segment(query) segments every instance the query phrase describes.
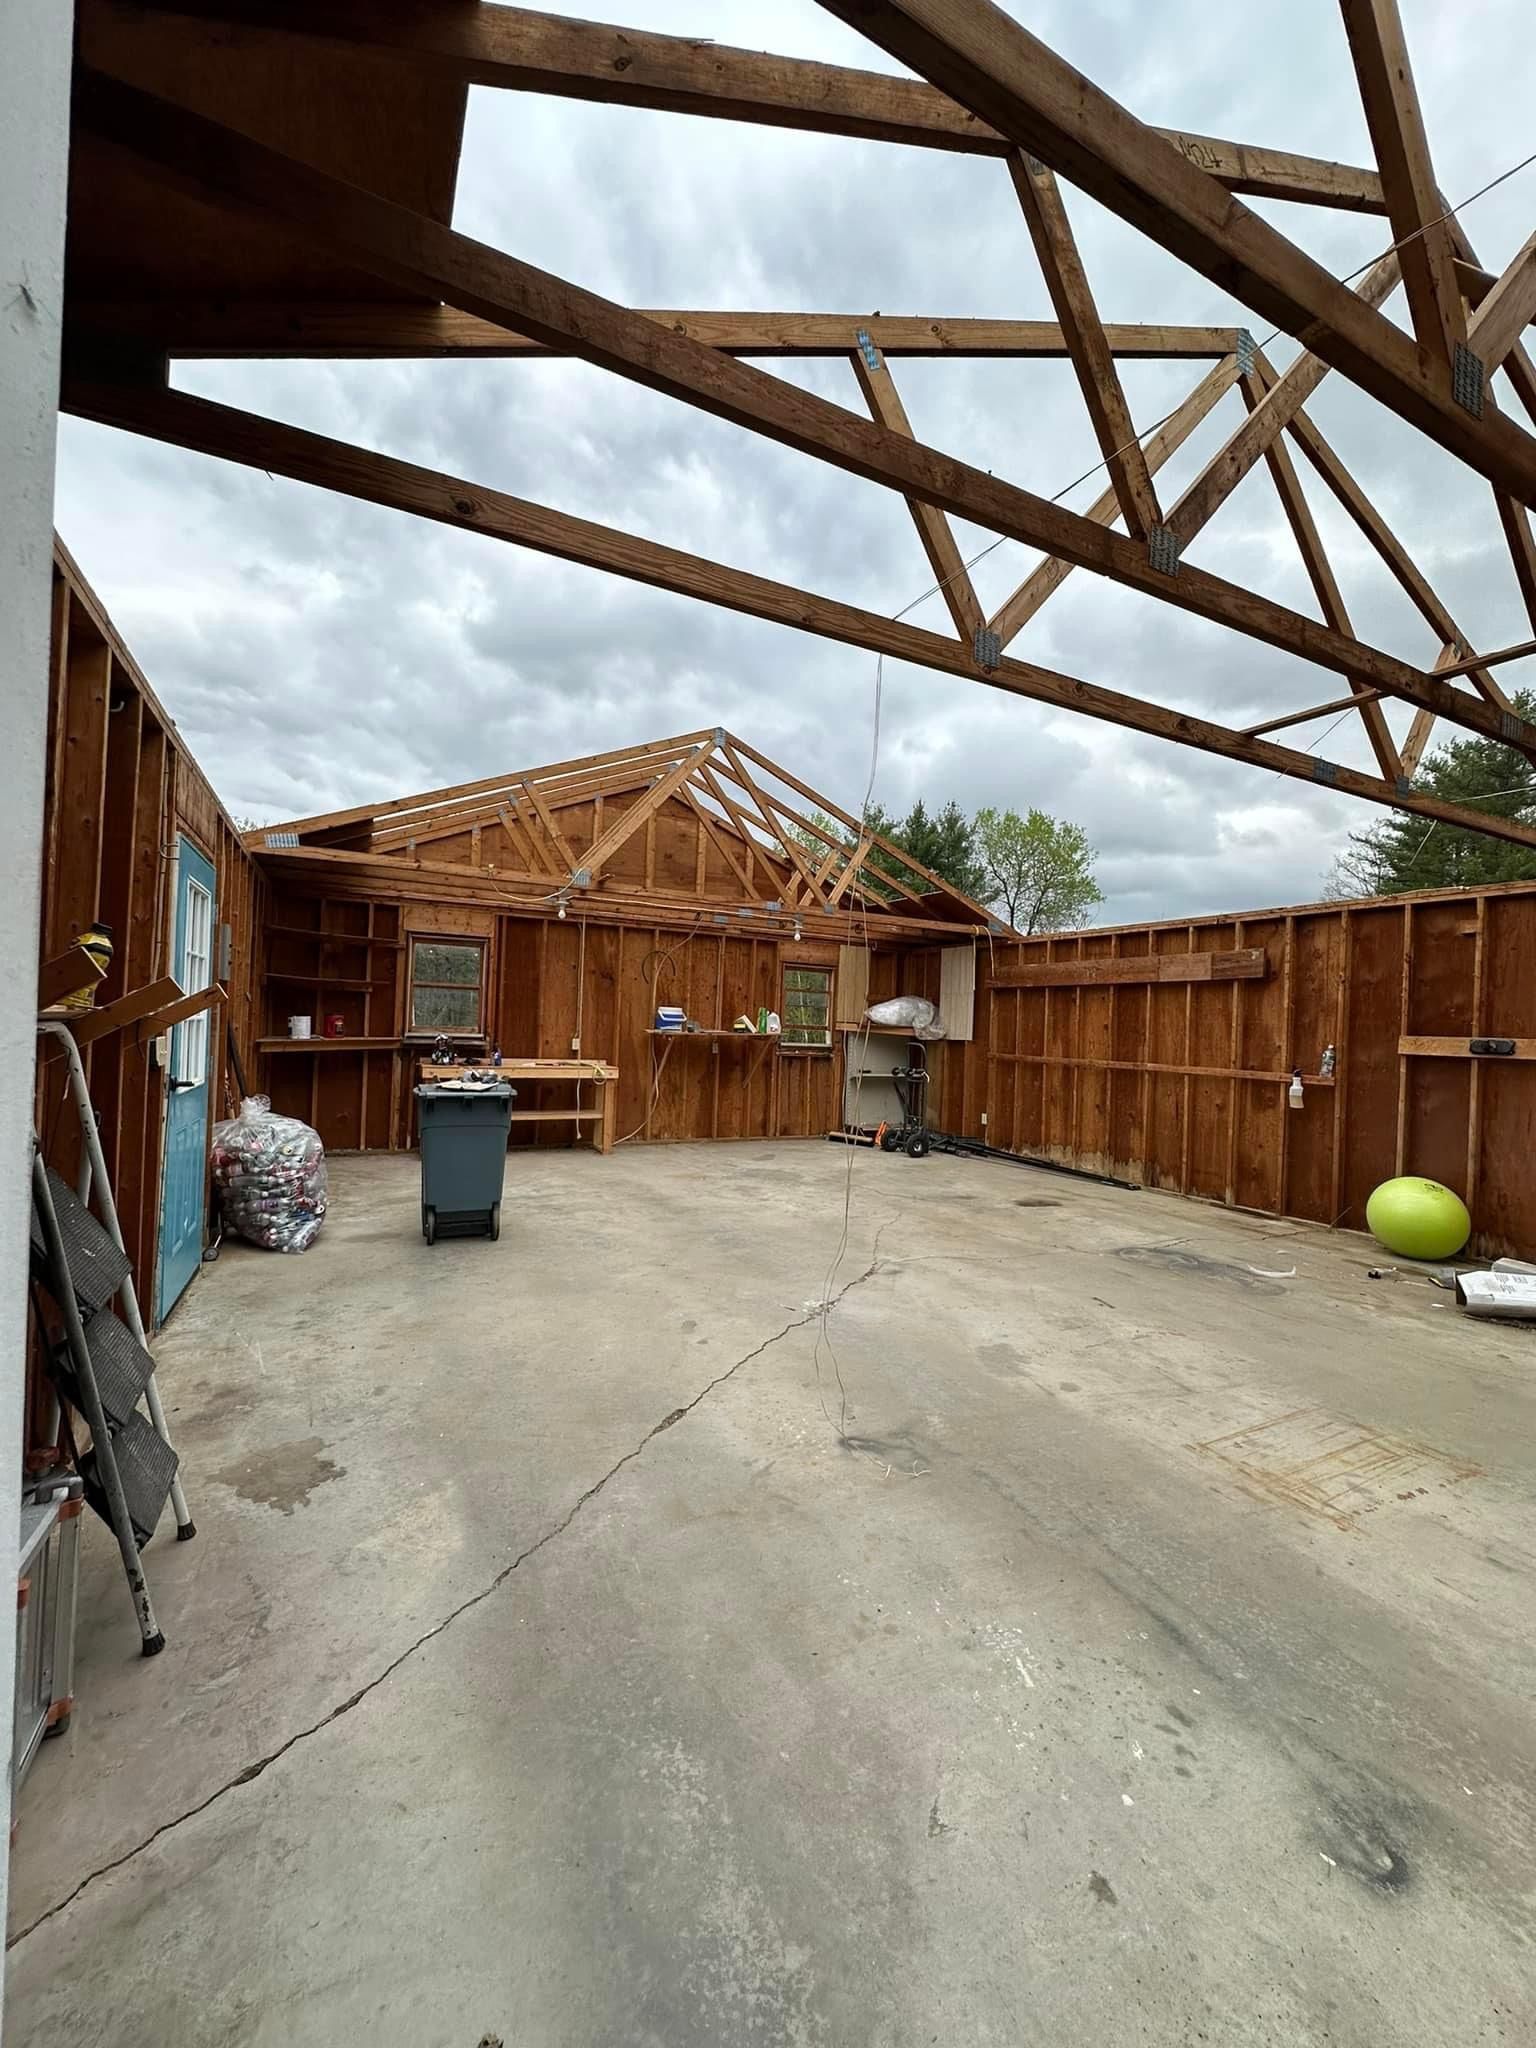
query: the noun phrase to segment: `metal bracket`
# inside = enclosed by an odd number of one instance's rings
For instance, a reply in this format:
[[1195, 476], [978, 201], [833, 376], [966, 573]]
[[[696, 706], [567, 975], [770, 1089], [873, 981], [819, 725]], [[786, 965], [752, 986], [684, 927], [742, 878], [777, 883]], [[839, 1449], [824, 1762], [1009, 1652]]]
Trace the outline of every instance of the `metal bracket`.
[[291, 831], [268, 831], [265, 836], [265, 845], [268, 850], [296, 849], [299, 845], [298, 833]]
[[1313, 780], [1331, 786], [1336, 784], [1340, 770], [1336, 764], [1319, 758], [1313, 758]]
[[1524, 732], [1525, 722], [1518, 714], [1504, 710], [1500, 715], [1500, 726], [1501, 736], [1507, 740], [1518, 741]]
[[1396, 778], [1395, 785], [1396, 792], [1401, 796], [1407, 796], [1412, 794], [1412, 780], [1407, 776], [1401, 775]]
[[1452, 393], [1455, 401], [1474, 417], [1479, 419], [1483, 416], [1486, 372], [1483, 360], [1465, 343], [1457, 341], [1454, 348], [1452, 366]]
[[1026, 152], [1026, 164], [1031, 175], [1035, 177], [1041, 177], [1047, 174], [1047, 167], [1042, 160]]
[[591, 886], [592, 877], [590, 869], [584, 867], [572, 870], [570, 881], [571, 885], [582, 888], [587, 888]]
[[1236, 356], [1238, 375], [1244, 379], [1253, 375], [1256, 365], [1256, 345], [1252, 332], [1245, 327], [1241, 327], [1236, 330]]
[[974, 659], [981, 668], [994, 671], [1000, 662], [1002, 650], [1000, 635], [990, 628], [982, 627], [975, 630], [973, 647]]
[[855, 335], [857, 345], [867, 367], [872, 371], [879, 371], [883, 365], [880, 353], [866, 329], [858, 328]]
[[1148, 539], [1148, 551], [1150, 567], [1160, 572], [1172, 576], [1178, 573], [1180, 557], [1180, 540], [1170, 527], [1163, 525], [1151, 529]]

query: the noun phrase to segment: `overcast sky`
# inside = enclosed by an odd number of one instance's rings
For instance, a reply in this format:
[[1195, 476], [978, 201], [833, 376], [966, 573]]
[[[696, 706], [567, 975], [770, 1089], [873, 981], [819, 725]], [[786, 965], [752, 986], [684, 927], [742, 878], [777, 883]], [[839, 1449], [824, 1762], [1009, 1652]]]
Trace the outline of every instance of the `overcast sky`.
[[[874, 657], [277, 479], [66, 419], [61, 434], [58, 527], [235, 815], [274, 820], [722, 723], [854, 809], [869, 771]], [[460, 229], [633, 306], [1052, 317], [1006, 168], [991, 160], [478, 90], [471, 93], [455, 220]], [[182, 364], [178, 386], [501, 488], [879, 611], [897, 612], [932, 581], [904, 504], [894, 495], [578, 363]], [[1319, 894], [1334, 846], [1377, 814], [1369, 807], [951, 679], [887, 664], [876, 796], [898, 814], [916, 797], [1047, 810], [1083, 823], [1098, 851], [1106, 919], [1122, 921], [1303, 901]], [[1011, 12], [1147, 121], [1363, 163], [1371, 157], [1335, 0], [1257, 9], [1172, 0], [1011, 0]], [[1241, 725], [1341, 693], [1339, 678], [1079, 573], [1025, 629], [1013, 652], [1074, 675]], [[1309, 408], [1431, 577], [1473, 645], [1491, 649], [1530, 635], [1485, 485], [1335, 376]], [[1536, 147], [1536, 44], [1527, 0], [1401, 0], [1441, 186], [1457, 202]], [[896, 363], [895, 374], [919, 437], [1035, 490], [1053, 494], [1097, 458], [1089, 421], [1064, 363]], [[1264, 324], [1070, 188], [1066, 200], [1105, 319]], [[897, 68], [810, 0], [603, 0], [604, 19], [875, 68]], [[1191, 561], [1313, 613], [1314, 602], [1262, 465], [1189, 551]], [[1438, 644], [1320, 485], [1304, 478], [1360, 637], [1428, 666]], [[1381, 251], [1383, 219], [1271, 203], [1260, 209], [1342, 275]], [[1502, 268], [1536, 221], [1535, 166], [1471, 207], [1464, 222], [1485, 266]], [[1207, 365], [1125, 365], [1132, 414], [1143, 427], [1176, 405]], [[1243, 417], [1234, 391], [1158, 478], [1165, 506]], [[1036, 559], [1007, 542], [975, 571], [983, 604], [999, 602]], [[767, 365], [841, 403], [860, 406], [850, 370], [841, 364]], [[1371, 766], [1353, 714], [1318, 751]], [[913, 620], [946, 631], [943, 603], [930, 598]], [[1066, 500], [1084, 510], [1104, 483], [1098, 476]], [[992, 537], [961, 525], [968, 556]]]

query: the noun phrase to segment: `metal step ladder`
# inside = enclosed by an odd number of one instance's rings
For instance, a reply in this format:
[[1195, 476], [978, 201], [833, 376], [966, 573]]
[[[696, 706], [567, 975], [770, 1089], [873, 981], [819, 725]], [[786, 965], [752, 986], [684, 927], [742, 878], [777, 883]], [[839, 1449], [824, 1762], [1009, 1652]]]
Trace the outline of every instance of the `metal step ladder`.
[[[65, 1045], [71, 1094], [81, 1125], [84, 1155], [76, 1189], [44, 1163], [34, 1136], [32, 1250], [33, 1275], [54, 1301], [63, 1324], [63, 1338], [45, 1348], [49, 1371], [57, 1391], [85, 1416], [93, 1440], [78, 1462], [87, 1501], [114, 1530], [141, 1634], [143, 1655], [156, 1655], [164, 1646], [139, 1555], [171, 1501], [180, 1542], [197, 1534], [178, 1475], [178, 1457], [170, 1443], [150, 1353], [77, 1043], [66, 1027], [43, 1021], [38, 1028]], [[86, 1206], [93, 1189], [102, 1222]]]

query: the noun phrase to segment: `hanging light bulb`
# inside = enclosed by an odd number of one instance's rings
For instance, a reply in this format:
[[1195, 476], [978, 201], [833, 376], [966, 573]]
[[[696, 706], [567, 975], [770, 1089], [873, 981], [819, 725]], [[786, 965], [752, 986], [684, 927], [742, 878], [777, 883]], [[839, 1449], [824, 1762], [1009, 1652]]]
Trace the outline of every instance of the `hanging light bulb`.
[[799, 919], [797, 918], [794, 926], [793, 935], [794, 941], [798, 943], [802, 938], [802, 929]]
[[566, 918], [567, 912], [565, 903], [561, 901], [558, 908], [558, 919], [563, 922]]

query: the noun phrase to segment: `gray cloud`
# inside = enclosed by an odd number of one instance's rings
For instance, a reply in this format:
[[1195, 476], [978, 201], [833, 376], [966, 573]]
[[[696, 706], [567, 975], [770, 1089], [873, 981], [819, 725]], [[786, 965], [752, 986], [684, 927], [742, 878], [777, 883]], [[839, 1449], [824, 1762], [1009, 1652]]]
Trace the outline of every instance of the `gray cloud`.
[[[309, 489], [68, 421], [61, 438], [59, 527], [234, 812], [276, 818], [723, 722], [854, 808], [868, 773], [876, 663], [870, 656]], [[478, 91], [470, 99], [457, 225], [629, 304], [1050, 317], [1007, 174], [995, 162]], [[185, 364], [180, 386], [447, 470], [876, 610], [896, 612], [932, 580], [905, 508], [895, 496], [577, 363]], [[895, 663], [884, 666], [878, 797], [897, 811], [917, 797], [1042, 806], [1082, 821], [1099, 850], [1107, 914], [1121, 920], [1305, 900], [1316, 893], [1332, 850], [1372, 812], [1328, 793]], [[1029, 25], [1146, 119], [1359, 161], [1370, 156], [1334, 0], [1300, 0], [1278, 15], [1226, 14], [1171, 0], [1151, 33], [1141, 0], [1056, 0], [1027, 9]], [[1335, 676], [1078, 573], [1015, 643], [1021, 658], [1236, 724], [1342, 693]], [[1478, 645], [1497, 646], [1529, 632], [1485, 486], [1335, 377], [1310, 407]], [[939, 362], [896, 366], [916, 432], [969, 461], [1053, 495], [1098, 454], [1067, 365]], [[1525, 0], [1483, 0], [1475, 39], [1444, 0], [1403, 0], [1442, 185], [1459, 198], [1516, 157], [1536, 76]], [[1106, 318], [1261, 323], [1077, 193], [1068, 200]], [[884, 69], [896, 68], [809, 0], [612, 0], [606, 18]], [[1251, 475], [1191, 551], [1192, 561], [1311, 613], [1317, 608], [1265, 471]], [[1305, 466], [1303, 479], [1362, 638], [1426, 662], [1435, 637]], [[1267, 214], [1340, 273], [1379, 253], [1383, 221], [1270, 204]], [[1493, 192], [1466, 216], [1485, 263], [1499, 265], [1523, 242], [1536, 201], [1536, 171]], [[1139, 423], [1176, 406], [1204, 365], [1128, 364], [1124, 381]], [[1233, 392], [1160, 475], [1164, 503], [1177, 495], [1243, 416]], [[983, 602], [995, 605], [1033, 565], [1011, 542], [976, 566]], [[781, 374], [840, 403], [860, 403], [843, 364], [781, 364]], [[1330, 758], [1370, 765], [1352, 717], [1322, 742]], [[944, 606], [930, 598], [914, 620], [945, 631]], [[1065, 500], [1084, 508], [1103, 486], [1096, 475]], [[959, 523], [967, 554], [994, 537]]]

